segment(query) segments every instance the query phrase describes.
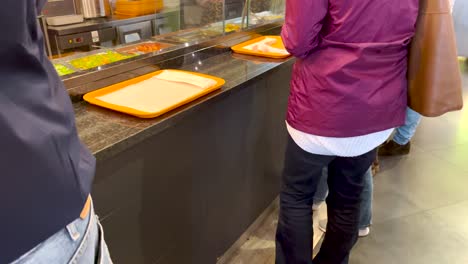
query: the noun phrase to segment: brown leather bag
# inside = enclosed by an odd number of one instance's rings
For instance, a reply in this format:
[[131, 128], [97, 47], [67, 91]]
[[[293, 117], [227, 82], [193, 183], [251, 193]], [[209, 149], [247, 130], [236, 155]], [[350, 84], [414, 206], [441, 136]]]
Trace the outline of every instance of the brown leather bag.
[[412, 41], [409, 58], [408, 73], [408, 79], [409, 83], [408, 90], [408, 106], [423, 116], [434, 117], [442, 115], [448, 112], [462, 109], [463, 105], [462, 88], [460, 69], [458, 61], [453, 21], [448, 0], [420, 0], [420, 9], [417, 24], [416, 33]]

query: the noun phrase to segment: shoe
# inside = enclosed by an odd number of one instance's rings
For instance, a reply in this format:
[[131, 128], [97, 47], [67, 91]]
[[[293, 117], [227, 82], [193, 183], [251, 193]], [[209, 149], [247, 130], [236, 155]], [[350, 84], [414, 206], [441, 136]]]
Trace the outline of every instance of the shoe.
[[411, 147], [411, 143], [409, 142], [405, 145], [400, 145], [394, 141], [390, 140], [382, 145], [381, 147], [380, 145], [378, 152], [379, 156], [394, 156], [405, 155], [409, 154]]
[[[365, 237], [369, 235], [370, 233], [370, 227], [366, 227], [366, 228], [359, 229], [358, 237]], [[327, 220], [320, 220], [319, 223], [318, 227], [322, 232], [326, 233]]]
[[359, 233], [358, 236], [361, 237], [365, 237], [369, 235], [370, 233], [370, 227], [365, 227], [367, 228], [359, 229]]
[[318, 202], [320, 203], [313, 203], [312, 208], [313, 211], [316, 211], [320, 209], [320, 208], [323, 204], [323, 202]]

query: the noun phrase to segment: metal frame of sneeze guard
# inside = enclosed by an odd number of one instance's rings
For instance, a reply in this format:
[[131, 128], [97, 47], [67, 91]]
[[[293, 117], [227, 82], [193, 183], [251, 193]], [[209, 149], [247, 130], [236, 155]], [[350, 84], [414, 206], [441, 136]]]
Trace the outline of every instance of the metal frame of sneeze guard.
[[282, 28], [283, 21], [279, 21], [268, 24], [266, 24], [247, 30], [228, 34], [209, 40], [198, 42], [187, 43], [181, 47], [158, 54], [149, 54], [133, 58], [114, 64], [103, 66], [96, 70], [81, 72], [77, 75], [73, 75], [61, 77], [67, 89], [73, 96], [73, 90], [85, 87], [87, 92], [95, 90], [121, 81], [127, 78], [131, 78], [148, 73], [148, 71], [155, 71], [160, 69], [156, 65], [179, 58], [183, 58], [185, 55], [197, 53], [209, 53], [214, 55], [225, 52], [229, 52], [231, 47], [242, 42], [250, 40], [261, 35], [270, 34], [278, 34]]

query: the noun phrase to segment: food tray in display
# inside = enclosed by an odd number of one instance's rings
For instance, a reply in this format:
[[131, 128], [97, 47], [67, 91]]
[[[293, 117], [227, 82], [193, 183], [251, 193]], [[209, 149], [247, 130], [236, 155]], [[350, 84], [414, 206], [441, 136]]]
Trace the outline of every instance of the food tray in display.
[[173, 46], [174, 45], [157, 42], [144, 42], [142, 43], [136, 44], [119, 48], [116, 49], [117, 52], [122, 53], [134, 55], [141, 55], [156, 52], [161, 52], [167, 49], [168, 48]]
[[232, 47], [231, 49], [236, 53], [270, 58], [279, 59], [283, 59], [291, 56], [292, 55], [288, 54], [269, 52], [257, 51], [246, 49], [245, 47], [262, 41], [268, 38], [276, 39], [276, 43], [270, 45], [274, 48], [281, 49], [285, 49], [285, 47], [282, 40], [280, 36], [264, 36], [245, 42], [241, 43]]
[[100, 52], [94, 54], [90, 54], [85, 56], [72, 59], [68, 60], [68, 64], [79, 70], [87, 70], [95, 68], [109, 64], [125, 60], [134, 57], [135, 55], [126, 54], [122, 54], [115, 51], [110, 50], [104, 51], [101, 50]]
[[283, 14], [276, 14], [270, 11], [263, 11], [265, 12], [253, 13], [249, 16], [254, 20], [258, 20], [262, 22], [267, 22], [278, 21], [285, 18]]
[[63, 76], [71, 74], [77, 72], [73, 68], [67, 65], [65, 65], [61, 63], [53, 63], [53, 65], [59, 76]]
[[205, 89], [200, 89], [200, 91], [195, 94], [188, 97], [177, 98], [178, 102], [168, 106], [158, 111], [152, 112], [146, 112], [117, 104], [109, 103], [99, 99], [99, 98], [120, 90], [132, 85], [137, 84], [143, 81], [147, 80], [160, 74], [165, 71], [158, 71], [141, 76], [119, 83], [94, 91], [84, 95], [84, 100], [91, 104], [99, 106], [116, 111], [142, 118], [155, 118], [188, 103], [215, 91], [221, 88], [225, 84], [225, 80], [220, 78], [208, 75], [192, 72], [176, 70], [166, 70], [169, 71], [193, 74], [193, 75], [210, 79], [214, 81], [215, 85], [212, 86]]
[[228, 33], [233, 32], [237, 32], [241, 30], [241, 26], [240, 24], [228, 23], [225, 26], [225, 32]]
[[185, 32], [167, 36], [162, 39], [166, 40], [173, 41], [180, 43], [186, 43], [205, 40], [222, 35], [222, 32], [214, 29], [202, 29], [204, 30], [200, 30]]
[[242, 18], [233, 18], [235, 19], [230, 19], [225, 21], [225, 23], [221, 22], [218, 22], [212, 23], [208, 26], [207, 26], [200, 30], [202, 32], [206, 30], [210, 31], [215, 32], [218, 34], [222, 34], [223, 24], [224, 26], [224, 32], [228, 33], [233, 32], [237, 32], [241, 30], [242, 28]]

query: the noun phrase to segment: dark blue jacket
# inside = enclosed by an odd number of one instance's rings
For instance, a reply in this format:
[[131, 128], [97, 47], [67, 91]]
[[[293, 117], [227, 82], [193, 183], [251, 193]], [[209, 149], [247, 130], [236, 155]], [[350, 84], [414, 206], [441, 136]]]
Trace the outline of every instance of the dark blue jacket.
[[0, 25], [3, 29], [0, 35], [0, 251], [0, 264], [11, 262], [63, 228], [79, 216], [90, 190], [95, 170], [95, 159], [79, 140], [76, 129], [73, 109], [66, 90], [45, 53], [42, 32], [35, 20], [46, 0], [1, 0]]

